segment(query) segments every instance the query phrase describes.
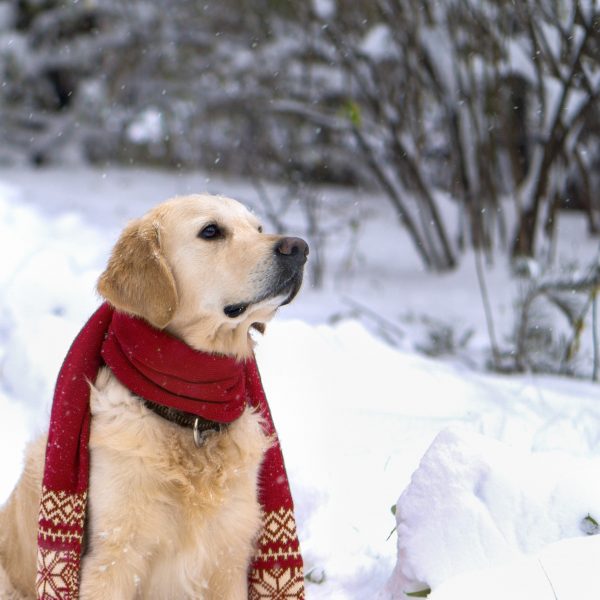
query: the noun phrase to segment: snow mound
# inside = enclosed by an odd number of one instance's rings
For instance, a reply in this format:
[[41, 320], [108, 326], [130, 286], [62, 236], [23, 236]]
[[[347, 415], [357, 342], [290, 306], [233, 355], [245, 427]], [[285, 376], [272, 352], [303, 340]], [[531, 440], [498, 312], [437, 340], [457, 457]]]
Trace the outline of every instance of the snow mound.
[[481, 600], [482, 596], [487, 600], [549, 600], [592, 600], [600, 597], [600, 581], [595, 574], [600, 563], [600, 535], [595, 537], [563, 540], [548, 546], [535, 556], [526, 557], [499, 567], [470, 572], [452, 578], [442, 585], [429, 596], [429, 600]]
[[49, 219], [21, 202], [19, 191], [0, 184], [0, 223], [2, 227], [0, 249], [3, 259], [0, 264], [0, 287], [3, 293], [0, 299], [0, 385], [11, 397], [29, 405], [35, 411], [48, 406], [58, 369], [73, 337], [98, 303], [94, 286], [108, 245], [96, 229], [85, 224], [79, 215], [70, 212]]
[[0, 413], [2, 417], [0, 421], [0, 453], [3, 458], [0, 479], [0, 501], [4, 501], [10, 493], [22, 470], [23, 464], [22, 456], [25, 445], [30, 436], [30, 425], [27, 413], [19, 403], [13, 401], [0, 391]]
[[[398, 562], [386, 589], [388, 598], [405, 598], [404, 592], [436, 587], [455, 575], [502, 565], [539, 551], [545, 546], [564, 538], [580, 536], [591, 530], [585, 527], [600, 517], [600, 482], [597, 477], [600, 459], [578, 459], [555, 453], [528, 453], [457, 427], [444, 430], [436, 438], [424, 456], [397, 504]], [[448, 598], [460, 596], [443, 595], [433, 597]], [[513, 587], [519, 578], [514, 574]]]

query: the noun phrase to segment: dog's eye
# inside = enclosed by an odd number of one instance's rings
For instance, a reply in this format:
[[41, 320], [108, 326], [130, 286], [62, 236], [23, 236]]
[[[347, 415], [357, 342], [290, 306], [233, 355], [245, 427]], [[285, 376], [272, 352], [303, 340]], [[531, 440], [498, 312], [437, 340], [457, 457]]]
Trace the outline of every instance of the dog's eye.
[[222, 236], [222, 233], [219, 227], [215, 224], [210, 224], [205, 227], [199, 232], [198, 237], [203, 239], [210, 240], [218, 238]]

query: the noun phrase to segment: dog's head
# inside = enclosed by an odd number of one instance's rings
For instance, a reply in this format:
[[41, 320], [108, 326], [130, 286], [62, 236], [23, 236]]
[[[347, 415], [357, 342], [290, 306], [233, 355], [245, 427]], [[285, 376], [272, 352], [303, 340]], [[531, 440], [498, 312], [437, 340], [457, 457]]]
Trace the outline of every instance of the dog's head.
[[252, 324], [260, 329], [274, 314], [278, 307], [291, 301], [299, 290], [309, 247], [303, 239], [265, 234], [257, 218], [238, 202], [229, 198], [206, 195], [196, 195], [173, 199], [155, 208], [140, 219], [129, 224], [116, 244], [106, 269], [99, 279], [98, 290], [115, 308], [144, 318], [157, 328], [165, 328], [196, 348], [244, 357], [252, 350], [248, 332]]

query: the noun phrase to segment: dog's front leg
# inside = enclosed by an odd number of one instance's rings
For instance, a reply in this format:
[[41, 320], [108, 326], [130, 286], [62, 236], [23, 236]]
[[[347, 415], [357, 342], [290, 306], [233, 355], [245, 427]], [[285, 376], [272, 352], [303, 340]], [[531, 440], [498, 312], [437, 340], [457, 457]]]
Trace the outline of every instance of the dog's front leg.
[[23, 596], [15, 590], [9, 578], [1, 564], [0, 567], [0, 600], [26, 600], [24, 596]]
[[248, 600], [248, 576], [246, 569], [224, 569], [217, 572], [211, 579], [207, 596], [207, 600]]
[[132, 496], [125, 492], [135, 490], [135, 487], [122, 485], [113, 487], [107, 484], [104, 488], [104, 494], [100, 492], [98, 486], [94, 486], [95, 493], [90, 500], [88, 510], [89, 517], [86, 530], [88, 536], [87, 549], [82, 559], [80, 590], [80, 600], [132, 600], [143, 597], [143, 586], [148, 577], [150, 564], [156, 549], [157, 526], [144, 526], [153, 522], [147, 507], [150, 503], [146, 501], [137, 504]]
[[133, 600], [140, 597], [140, 584], [146, 576], [147, 570], [144, 557], [129, 547], [126, 541], [118, 538], [96, 548], [92, 554], [84, 556], [82, 563], [80, 590], [80, 600]]

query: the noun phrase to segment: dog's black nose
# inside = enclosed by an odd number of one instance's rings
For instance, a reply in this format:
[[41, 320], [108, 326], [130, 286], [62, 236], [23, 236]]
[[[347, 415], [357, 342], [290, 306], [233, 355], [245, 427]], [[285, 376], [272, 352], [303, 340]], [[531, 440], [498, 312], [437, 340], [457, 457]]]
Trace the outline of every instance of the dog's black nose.
[[286, 258], [290, 258], [303, 265], [306, 262], [309, 251], [309, 246], [303, 239], [296, 237], [283, 237], [275, 245], [275, 253]]

